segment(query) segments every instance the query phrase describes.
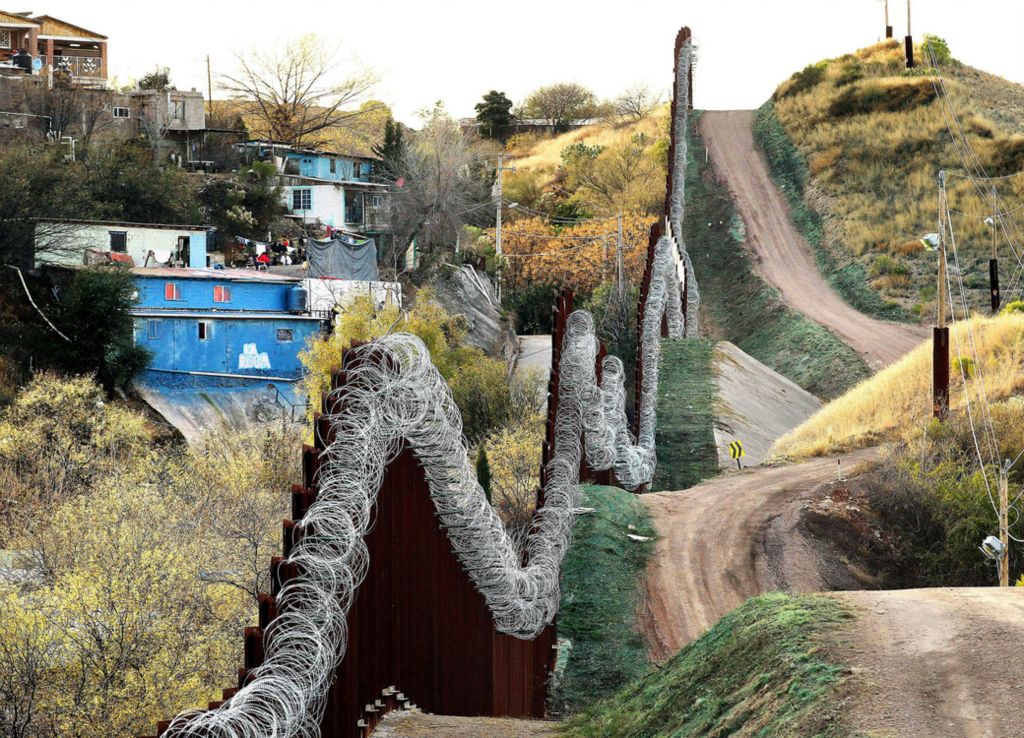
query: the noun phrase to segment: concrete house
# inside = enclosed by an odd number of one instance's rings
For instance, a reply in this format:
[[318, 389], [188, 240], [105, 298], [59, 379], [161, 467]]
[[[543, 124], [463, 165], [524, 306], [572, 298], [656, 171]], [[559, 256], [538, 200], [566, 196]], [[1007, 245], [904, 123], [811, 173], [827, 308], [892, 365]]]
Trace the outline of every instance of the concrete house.
[[377, 160], [367, 157], [307, 149], [262, 141], [238, 144], [245, 158], [273, 161], [278, 169], [278, 183], [282, 186], [284, 204], [288, 211], [288, 216], [306, 225], [324, 225], [370, 236], [388, 233], [387, 212], [387, 186], [373, 181], [373, 170]]
[[133, 381], [137, 392], [193, 443], [200, 441], [205, 432], [222, 424], [237, 430], [261, 422], [303, 422], [306, 404], [299, 381], [304, 374], [299, 355], [309, 339], [320, 332], [324, 321], [306, 310], [305, 291], [297, 279], [257, 271], [218, 269], [134, 269], [139, 301], [133, 310], [135, 343], [150, 350], [151, 365]]
[[138, 303], [132, 314], [136, 317], [136, 343], [149, 349], [153, 355], [150, 371], [168, 373], [293, 381], [301, 377], [302, 367], [297, 354], [305, 347], [306, 339], [320, 332], [321, 320], [305, 311], [304, 291], [298, 280], [268, 273], [245, 270], [135, 269], [134, 273], [138, 291]]
[[211, 227], [200, 225], [134, 223], [115, 221], [73, 220], [40, 220], [35, 223], [34, 243], [35, 265], [61, 265], [74, 266], [112, 260], [131, 264], [136, 267], [174, 265], [204, 269], [207, 265], [207, 237]]

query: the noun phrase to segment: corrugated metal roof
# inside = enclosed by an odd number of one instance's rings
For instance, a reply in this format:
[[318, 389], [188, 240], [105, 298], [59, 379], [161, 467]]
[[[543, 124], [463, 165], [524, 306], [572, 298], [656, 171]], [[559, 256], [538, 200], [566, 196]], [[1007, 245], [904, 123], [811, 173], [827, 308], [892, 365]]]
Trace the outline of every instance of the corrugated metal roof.
[[322, 321], [319, 317], [308, 315], [283, 312], [255, 312], [233, 311], [197, 310], [175, 310], [141, 309], [132, 311], [132, 316], [144, 318], [188, 318], [241, 320], [239, 319], [267, 320], [271, 319], [278, 320]]
[[205, 231], [214, 229], [212, 225], [151, 223], [145, 223], [125, 221], [80, 219], [63, 219], [33, 218], [33, 222], [79, 225], [85, 226], [90, 225], [115, 226], [178, 230]]
[[132, 269], [132, 273], [138, 276], [142, 276], [159, 278], [249, 281], [279, 283], [299, 283], [300, 278], [251, 269], [206, 269], [159, 267], [137, 267]]

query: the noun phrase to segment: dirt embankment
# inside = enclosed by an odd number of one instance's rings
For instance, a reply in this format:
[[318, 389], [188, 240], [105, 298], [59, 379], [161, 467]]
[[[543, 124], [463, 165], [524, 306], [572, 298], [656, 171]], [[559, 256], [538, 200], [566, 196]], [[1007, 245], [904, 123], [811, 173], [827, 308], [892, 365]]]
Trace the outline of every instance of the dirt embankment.
[[654, 556], [648, 568], [645, 595], [640, 614], [640, 624], [654, 660], [662, 662], [704, 633], [712, 625], [751, 596], [777, 590], [805, 592], [862, 587], [856, 567], [852, 567], [828, 544], [800, 531], [807, 503], [823, 496], [815, 491], [839, 477], [854, 475], [876, 456], [874, 450], [865, 450], [839, 457], [828, 457], [793, 466], [751, 469], [727, 475], [683, 491], [650, 494], [643, 496], [659, 536]]
[[706, 111], [700, 119], [700, 132], [716, 171], [727, 185], [747, 229], [748, 241], [757, 260], [757, 269], [767, 282], [778, 289], [789, 306], [829, 329], [862, 355], [873, 368], [880, 368], [894, 362], [927, 337], [925, 329], [873, 319], [857, 311], [838, 296], [819, 271], [810, 246], [790, 221], [788, 203], [771, 178], [761, 152], [755, 146], [752, 131], [753, 111]]
[[389, 713], [371, 735], [375, 738], [436, 738], [460, 736], [476, 738], [530, 738], [553, 737], [558, 734], [558, 724], [550, 722], [527, 720], [467, 717], [438, 716], [414, 710]]

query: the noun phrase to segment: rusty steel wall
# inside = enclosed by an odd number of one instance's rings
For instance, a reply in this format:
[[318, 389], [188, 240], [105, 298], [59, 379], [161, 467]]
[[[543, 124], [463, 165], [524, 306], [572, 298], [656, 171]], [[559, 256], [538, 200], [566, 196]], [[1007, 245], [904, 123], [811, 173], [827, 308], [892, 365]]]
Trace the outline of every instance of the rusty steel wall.
[[[557, 631], [555, 621], [534, 640], [522, 640], [497, 632], [489, 609], [453, 553], [447, 534], [439, 523], [422, 467], [408, 447], [386, 469], [375, 507], [374, 526], [364, 539], [369, 552], [369, 569], [348, 615], [348, 637], [344, 660], [338, 665], [320, 726], [322, 738], [366, 738], [386, 711], [413, 704], [436, 714], [475, 716], [543, 717], [546, 712], [546, 688], [556, 660]], [[294, 522], [301, 519], [316, 498], [318, 460], [332, 437], [329, 423], [324, 413], [314, 416], [315, 445], [303, 447], [302, 483], [291, 487], [292, 518], [283, 522], [283, 555], [271, 559], [271, 592], [259, 597], [259, 625], [243, 630], [244, 658], [236, 686], [223, 690], [223, 701], [230, 698], [251, 679], [252, 671], [263, 662], [266, 631], [278, 613], [276, 598], [283, 584], [300, 573], [287, 559], [299, 534]], [[561, 349], [568, 318], [574, 308], [574, 292], [566, 287], [557, 293], [554, 307], [547, 418], [538, 489], [537, 507], [544, 505], [545, 467], [554, 454]], [[652, 227], [638, 304], [636, 392], [642, 387], [642, 318], [649, 292], [655, 245], [663, 233], [660, 222]], [[580, 471], [581, 481], [615, 485], [613, 471], [594, 472], [583, 460]], [[674, 58], [678, 77], [678, 52], [691, 33], [684, 27], [677, 36]], [[344, 368], [332, 377], [333, 390], [347, 382]], [[607, 354], [602, 344], [596, 360], [597, 378], [601, 379], [601, 361]], [[157, 737], [167, 729], [169, 720], [157, 723]], [[666, 208], [673, 184], [670, 170]], [[669, 161], [677, 132], [672, 130]], [[214, 710], [222, 701], [214, 701], [208, 706]]]

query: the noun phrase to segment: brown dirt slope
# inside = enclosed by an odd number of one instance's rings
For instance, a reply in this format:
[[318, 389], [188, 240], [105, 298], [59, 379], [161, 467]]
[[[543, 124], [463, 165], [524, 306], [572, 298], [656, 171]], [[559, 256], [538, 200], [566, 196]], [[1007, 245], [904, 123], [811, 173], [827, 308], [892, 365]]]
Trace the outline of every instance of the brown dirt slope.
[[876, 456], [872, 449], [838, 457], [821, 458], [797, 465], [772, 468], [759, 467], [727, 475], [680, 492], [663, 492], [642, 496], [660, 536], [647, 573], [645, 596], [640, 615], [641, 627], [655, 661], [664, 661], [701, 635], [727, 613], [752, 596], [778, 590], [809, 592], [859, 586], [825, 548], [796, 532], [802, 504], [820, 486], [837, 478], [840, 459], [844, 476], [856, 474], [859, 467]]
[[558, 727], [556, 723], [542, 721], [507, 719], [437, 716], [416, 710], [389, 713], [371, 735], [375, 738], [538, 738], [557, 735]]
[[810, 246], [790, 221], [788, 204], [770, 176], [761, 152], [755, 147], [752, 131], [753, 111], [706, 111], [700, 119], [700, 133], [719, 176], [727, 184], [745, 225], [759, 271], [767, 282], [778, 289], [789, 306], [829, 329], [864, 357], [870, 366], [877, 369], [892, 363], [925, 339], [927, 333], [921, 328], [882, 321], [864, 315], [846, 303], [833, 291], [819, 271]]
[[1019, 685], [1024, 681], [1024, 664], [1015, 655], [1015, 646], [1024, 636], [1024, 589], [947, 588], [876, 592], [852, 592], [835, 595], [852, 604], [860, 615], [835, 633], [839, 658], [850, 666], [851, 674], [845, 685], [846, 699], [844, 709], [852, 736], [916, 738], [1024, 738], [1024, 723], [1020, 719]]

